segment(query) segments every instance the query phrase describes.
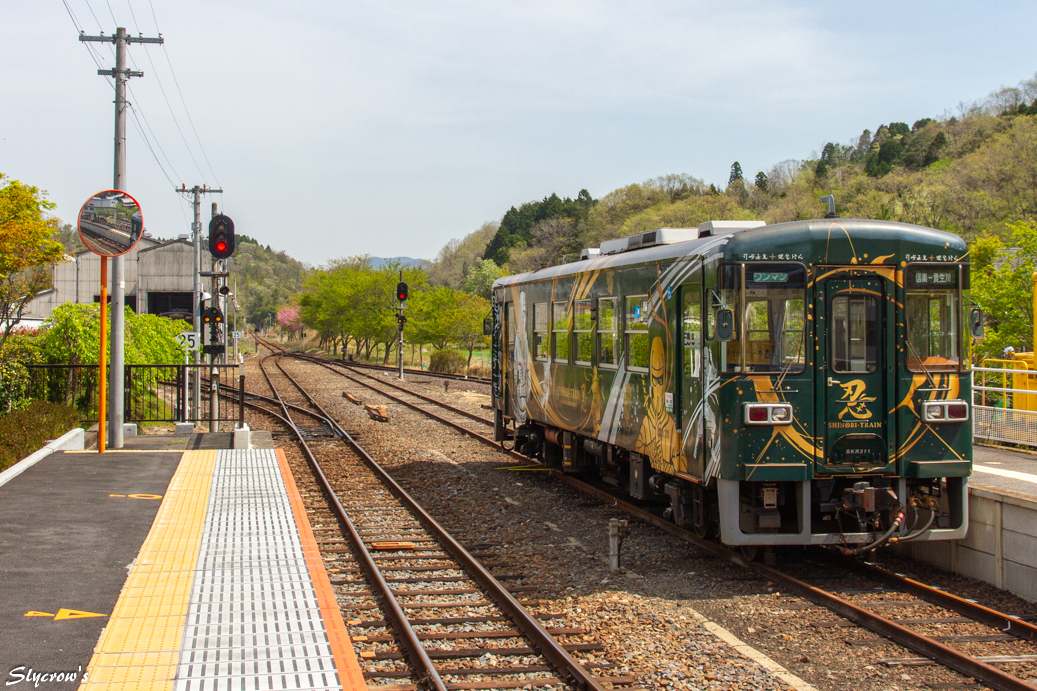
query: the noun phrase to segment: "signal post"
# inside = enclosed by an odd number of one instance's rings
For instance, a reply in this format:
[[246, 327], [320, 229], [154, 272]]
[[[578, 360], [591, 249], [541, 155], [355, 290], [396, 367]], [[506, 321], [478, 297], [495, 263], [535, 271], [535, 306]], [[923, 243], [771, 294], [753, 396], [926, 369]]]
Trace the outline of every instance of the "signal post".
[[397, 303], [398, 341], [398, 356], [399, 378], [402, 382], [404, 380], [403, 367], [403, 330], [407, 319], [404, 313], [408, 296], [408, 287], [406, 283], [402, 281], [402, 270], [399, 275], [401, 279], [397, 286], [395, 296]]

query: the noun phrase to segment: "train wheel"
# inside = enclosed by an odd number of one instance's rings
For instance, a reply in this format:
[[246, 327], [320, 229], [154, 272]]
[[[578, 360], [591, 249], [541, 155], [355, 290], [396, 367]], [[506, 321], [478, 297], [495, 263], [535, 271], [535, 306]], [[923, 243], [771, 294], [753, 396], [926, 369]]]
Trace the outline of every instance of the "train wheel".
[[759, 545], [741, 545], [739, 549], [742, 555], [747, 561], [754, 562], [761, 556], [762, 550]]

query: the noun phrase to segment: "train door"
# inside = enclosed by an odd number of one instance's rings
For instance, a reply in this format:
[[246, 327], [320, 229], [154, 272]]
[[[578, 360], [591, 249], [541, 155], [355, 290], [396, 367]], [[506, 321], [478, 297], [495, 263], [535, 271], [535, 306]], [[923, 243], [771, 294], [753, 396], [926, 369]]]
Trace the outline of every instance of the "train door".
[[820, 280], [817, 290], [818, 343], [823, 356], [816, 358], [819, 392], [817, 410], [819, 417], [817, 428], [823, 442], [817, 470], [823, 473], [877, 472], [890, 465], [887, 450], [894, 436], [887, 422], [886, 412], [891, 407], [889, 397], [893, 392], [887, 375], [893, 360], [887, 346], [887, 329], [892, 329], [893, 321], [887, 318], [888, 305], [885, 294], [885, 281], [877, 276], [850, 270], [838, 276]]
[[516, 336], [515, 305], [513, 301], [508, 300], [503, 311], [504, 317], [503, 332], [505, 340], [504, 377], [504, 388], [505, 412], [510, 416], [515, 416], [512, 408], [511, 397], [515, 389], [515, 340]]
[[[703, 475], [705, 454], [704, 443], [705, 405], [703, 394], [703, 322], [702, 283], [688, 283], [681, 286], [678, 342], [682, 344], [678, 353], [677, 370], [680, 374], [680, 383], [676, 388], [680, 399], [677, 410], [681, 411], [680, 415], [681, 431], [687, 473], [699, 478]], [[692, 280], [702, 277], [698, 270]]]

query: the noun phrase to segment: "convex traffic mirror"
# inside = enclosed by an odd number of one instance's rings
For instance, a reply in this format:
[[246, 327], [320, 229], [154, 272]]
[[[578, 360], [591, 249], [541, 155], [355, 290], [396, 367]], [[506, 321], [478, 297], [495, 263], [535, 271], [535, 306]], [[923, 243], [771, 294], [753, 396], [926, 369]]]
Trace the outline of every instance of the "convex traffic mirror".
[[128, 253], [137, 243], [143, 234], [143, 226], [141, 210], [137, 201], [127, 193], [117, 190], [105, 190], [94, 195], [82, 206], [78, 219], [78, 229], [81, 240], [89, 250], [99, 255], [113, 257]]

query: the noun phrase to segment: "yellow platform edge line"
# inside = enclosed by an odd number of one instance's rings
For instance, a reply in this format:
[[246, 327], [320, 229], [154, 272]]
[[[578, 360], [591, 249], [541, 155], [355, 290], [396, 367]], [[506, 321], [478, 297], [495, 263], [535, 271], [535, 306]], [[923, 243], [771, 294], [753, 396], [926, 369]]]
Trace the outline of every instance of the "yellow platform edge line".
[[344, 691], [367, 691], [368, 687], [361, 669], [333, 589], [306, 513], [305, 507], [283, 450], [278, 447], [275, 452], [291, 505], [309, 573], [315, 589], [320, 610], [338, 673], [339, 681]]
[[[163, 498], [151, 528], [129, 573], [108, 623], [101, 635], [79, 690], [100, 689], [107, 691], [151, 689], [158, 691], [172, 691], [186, 623], [192, 585], [204, 527], [213, 472], [218, 454], [215, 450], [185, 451]], [[146, 592], [161, 596], [163, 606], [157, 608]]]

